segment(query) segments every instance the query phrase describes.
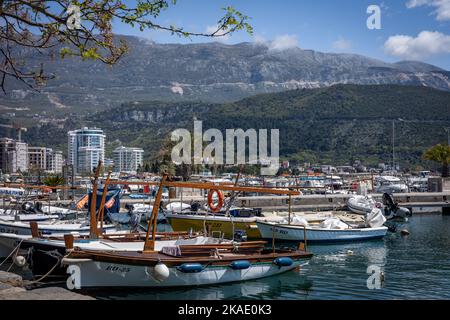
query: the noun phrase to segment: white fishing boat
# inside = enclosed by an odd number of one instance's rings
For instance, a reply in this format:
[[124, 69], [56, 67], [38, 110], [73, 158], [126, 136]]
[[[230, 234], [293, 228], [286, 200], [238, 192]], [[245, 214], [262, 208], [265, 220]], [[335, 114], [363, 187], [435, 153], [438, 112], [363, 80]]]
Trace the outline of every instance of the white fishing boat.
[[37, 214], [11, 214], [8, 212], [0, 212], [0, 221], [20, 221], [24, 222], [37, 221], [43, 221], [55, 219], [57, 219], [60, 217], [57, 215]]
[[[305, 264], [312, 255], [296, 251], [291, 252], [287, 251], [282, 253], [269, 250], [260, 254], [250, 255], [240, 255], [233, 254], [229, 256], [223, 255], [220, 259], [207, 256], [200, 258], [184, 258], [167, 256], [161, 253], [137, 256], [134, 252], [110, 253], [101, 253], [83, 252], [83, 256], [88, 257], [64, 258], [61, 263], [69, 266], [67, 270], [70, 276], [67, 282], [68, 289], [77, 289], [93, 287], [144, 287], [148, 288], [194, 286], [217, 284], [257, 279], [287, 272]], [[140, 263], [129, 263], [129, 261], [138, 258]]]
[[[58, 234], [76, 233], [85, 234], [89, 234], [90, 228], [89, 223], [85, 222], [76, 222], [55, 220], [37, 221], [39, 230], [43, 234], [47, 235]], [[30, 223], [21, 221], [8, 221], [0, 219], [0, 233], [11, 233], [21, 235], [31, 235], [32, 233]], [[112, 224], [105, 224], [102, 228], [109, 231], [112, 230], [116, 230], [116, 226]]]
[[379, 209], [375, 209], [366, 217], [367, 224], [354, 225], [344, 222], [337, 218], [330, 218], [325, 220], [318, 224], [313, 224], [300, 217], [294, 217], [292, 223], [288, 224], [279, 224], [268, 222], [258, 221], [256, 223], [263, 239], [273, 239], [285, 241], [331, 242], [348, 241], [360, 241], [381, 238], [386, 235], [388, 228], [383, 225], [386, 220]]
[[349, 241], [357, 241], [381, 238], [385, 236], [388, 230], [388, 227], [368, 228], [331, 229], [311, 227], [305, 227], [297, 225], [282, 225], [264, 222], [257, 222], [258, 227], [264, 239], [270, 239], [274, 236], [276, 240], [291, 241], [305, 241], [305, 235], [308, 242], [326, 242]]

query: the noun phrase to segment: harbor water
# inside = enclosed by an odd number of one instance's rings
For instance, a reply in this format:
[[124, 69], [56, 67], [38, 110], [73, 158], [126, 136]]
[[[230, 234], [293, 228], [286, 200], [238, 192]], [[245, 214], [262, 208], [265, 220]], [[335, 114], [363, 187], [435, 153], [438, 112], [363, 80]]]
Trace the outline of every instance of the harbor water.
[[[354, 243], [323, 245], [312, 245], [307, 248], [315, 254], [308, 264], [300, 269], [277, 276], [251, 281], [203, 287], [149, 290], [145, 289], [114, 290], [106, 289], [85, 290], [84, 293], [92, 295], [99, 299], [165, 299], [169, 300], [244, 299], [272, 299], [295, 300], [330, 299], [450, 299], [450, 217], [437, 214], [428, 214], [412, 216], [408, 222], [398, 226], [397, 233], [390, 233], [382, 240]], [[368, 289], [369, 266], [378, 266], [384, 273], [384, 281], [380, 288]], [[410, 231], [410, 235], [402, 236], [399, 231], [404, 228]]]

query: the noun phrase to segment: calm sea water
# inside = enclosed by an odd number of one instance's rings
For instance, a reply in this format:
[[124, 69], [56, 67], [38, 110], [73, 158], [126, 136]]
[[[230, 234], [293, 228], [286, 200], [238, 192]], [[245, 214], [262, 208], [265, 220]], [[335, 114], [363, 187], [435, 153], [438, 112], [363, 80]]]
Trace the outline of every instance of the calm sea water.
[[[194, 288], [146, 290], [93, 290], [84, 292], [93, 295], [100, 299], [203, 299], [292, 299], [296, 300], [325, 299], [450, 299], [450, 217], [435, 215], [416, 215], [399, 227], [410, 230], [410, 236], [404, 237], [398, 233], [389, 233], [383, 240], [333, 245], [312, 245], [307, 248], [316, 255], [299, 271], [293, 271], [277, 276], [252, 281]], [[367, 289], [367, 268], [371, 265], [380, 266], [385, 274], [385, 281], [381, 289]]]

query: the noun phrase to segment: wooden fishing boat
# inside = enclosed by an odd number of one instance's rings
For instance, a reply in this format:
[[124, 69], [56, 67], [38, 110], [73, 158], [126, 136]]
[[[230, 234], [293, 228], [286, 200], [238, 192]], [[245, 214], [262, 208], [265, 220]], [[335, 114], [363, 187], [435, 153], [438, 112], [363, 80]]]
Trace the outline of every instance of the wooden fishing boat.
[[[274, 275], [291, 270], [305, 263], [312, 255], [303, 249], [293, 250], [277, 250], [273, 245], [271, 249], [265, 249], [266, 241], [220, 243], [189, 245], [171, 245], [165, 246], [158, 250], [156, 243], [156, 224], [163, 187], [182, 187], [206, 189], [221, 189], [233, 191], [241, 190], [267, 193], [280, 192], [291, 194], [289, 191], [259, 188], [228, 186], [219, 186], [208, 183], [188, 183], [167, 181], [165, 174], [160, 182], [142, 251], [116, 251], [108, 252], [76, 249], [70, 235], [65, 236], [68, 253], [62, 260], [62, 264], [67, 265], [70, 276], [67, 282], [68, 289], [75, 289], [93, 287], [169, 287], [206, 285], [255, 279]], [[114, 181], [114, 184], [125, 184], [126, 182]]]
[[254, 253], [235, 251], [217, 246], [206, 248], [202, 246], [195, 246], [194, 252], [180, 245], [180, 255], [173, 256], [159, 252], [113, 252], [107, 253], [85, 250], [81, 251], [75, 250], [67, 257], [63, 259], [62, 263], [68, 265], [69, 278], [67, 284], [69, 289], [76, 289], [92, 287], [170, 287], [206, 285], [248, 280], [271, 276], [292, 270], [304, 264], [313, 255], [304, 251], [270, 250], [265, 250], [261, 247], [253, 249]]

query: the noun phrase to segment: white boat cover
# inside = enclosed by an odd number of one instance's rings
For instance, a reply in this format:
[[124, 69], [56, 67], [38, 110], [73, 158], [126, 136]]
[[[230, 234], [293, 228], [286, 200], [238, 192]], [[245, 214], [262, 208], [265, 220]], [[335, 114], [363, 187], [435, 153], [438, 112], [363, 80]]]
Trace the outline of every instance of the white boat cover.
[[329, 229], [348, 229], [349, 227], [349, 226], [337, 218], [330, 218], [320, 223], [320, 228]]
[[370, 227], [375, 228], [383, 226], [383, 225], [386, 221], [386, 219], [383, 214], [381, 210], [379, 208], [375, 208], [370, 212], [368, 213], [366, 217], [366, 221], [369, 225]]

